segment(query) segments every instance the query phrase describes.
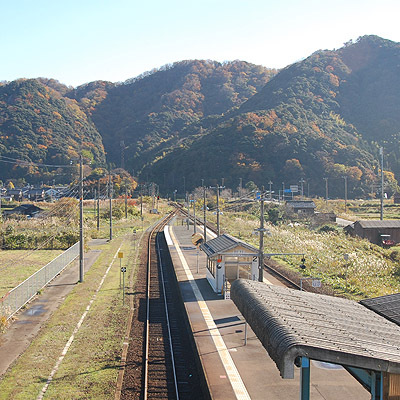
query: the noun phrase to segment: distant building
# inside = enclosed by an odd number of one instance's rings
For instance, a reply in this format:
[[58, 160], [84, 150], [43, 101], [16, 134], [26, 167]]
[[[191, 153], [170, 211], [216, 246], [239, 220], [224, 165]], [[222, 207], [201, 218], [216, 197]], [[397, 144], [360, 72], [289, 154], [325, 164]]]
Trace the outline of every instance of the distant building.
[[28, 190], [25, 196], [30, 200], [33, 201], [44, 201], [45, 197], [45, 190], [42, 188], [32, 188]]
[[359, 220], [348, 226], [344, 228], [345, 232], [353, 236], [357, 236], [368, 239], [372, 243], [381, 245], [386, 243], [384, 241], [392, 241], [395, 243], [400, 243], [400, 220]]
[[18, 201], [22, 201], [23, 196], [23, 192], [22, 189], [17, 189], [13, 188], [15, 189], [7, 189], [5, 196], [6, 197], [12, 200]]
[[291, 201], [286, 201], [286, 208], [288, 212], [291, 212], [295, 214], [302, 215], [314, 215], [316, 207], [315, 203], [311, 200], [289, 200]]

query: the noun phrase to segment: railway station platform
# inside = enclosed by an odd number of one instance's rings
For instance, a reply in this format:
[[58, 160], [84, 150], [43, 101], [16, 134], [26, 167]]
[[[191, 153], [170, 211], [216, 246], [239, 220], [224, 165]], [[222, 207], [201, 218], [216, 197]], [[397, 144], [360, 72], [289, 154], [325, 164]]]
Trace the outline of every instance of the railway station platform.
[[[275, 363], [269, 356], [264, 347], [250, 328], [232, 301], [214, 292], [206, 278], [206, 255], [192, 244], [193, 225], [187, 228], [177, 216], [164, 231], [180, 289], [209, 390], [212, 399], [250, 399], [285, 400], [298, 399], [300, 395], [300, 369], [295, 368], [294, 379], [282, 379]], [[343, 367], [311, 361], [311, 373], [310, 398], [314, 400], [335, 400], [339, 399], [354, 400], [370, 400], [370, 395]]]

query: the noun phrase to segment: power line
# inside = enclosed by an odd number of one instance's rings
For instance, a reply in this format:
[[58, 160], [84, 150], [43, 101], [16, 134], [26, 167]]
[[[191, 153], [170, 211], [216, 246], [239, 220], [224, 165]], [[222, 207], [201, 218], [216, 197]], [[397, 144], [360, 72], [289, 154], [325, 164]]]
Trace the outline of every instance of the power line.
[[41, 167], [62, 168], [76, 168], [76, 165], [72, 164], [61, 164], [59, 165], [55, 164], [35, 163], [37, 162], [23, 160], [0, 155], [0, 162], [8, 163], [16, 165], [31, 166]]

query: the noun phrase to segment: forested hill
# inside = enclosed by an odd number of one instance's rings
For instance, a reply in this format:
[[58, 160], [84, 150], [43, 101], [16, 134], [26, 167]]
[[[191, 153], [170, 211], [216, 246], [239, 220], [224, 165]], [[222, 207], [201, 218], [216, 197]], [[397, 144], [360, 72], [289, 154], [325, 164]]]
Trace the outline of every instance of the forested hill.
[[[81, 150], [86, 159], [101, 163], [105, 163], [105, 155], [101, 137], [96, 128], [75, 100], [68, 99], [62, 96], [62, 92], [66, 93], [71, 89], [53, 80], [22, 79], [0, 86], [0, 155], [16, 159], [31, 161], [48, 164], [69, 164], [71, 160], [77, 159]], [[55, 170], [38, 169], [32, 165], [28, 166], [18, 165], [2, 162], [0, 172], [0, 180], [23, 178], [30, 182], [52, 178], [56, 172]]]
[[[312, 193], [325, 195], [325, 183], [323, 178], [329, 178], [331, 196], [343, 196], [343, 177], [347, 177], [351, 196], [368, 196], [377, 180], [378, 166], [378, 146], [384, 146], [386, 179], [393, 187], [389, 191], [396, 189], [392, 171], [400, 178], [399, 152], [400, 128], [400, 61], [399, 44], [373, 36], [366, 36], [335, 51], [317, 51], [309, 57], [282, 70], [261, 89], [238, 109], [215, 121], [207, 131], [208, 135], [199, 135], [196, 140], [192, 139], [152, 165], [145, 173], [153, 177], [167, 174], [169, 181], [177, 181], [177, 176], [185, 176], [186, 181], [195, 182], [206, 176], [220, 179], [224, 176], [226, 185], [236, 187], [241, 177], [244, 181], [253, 180], [260, 185], [272, 180], [279, 189], [284, 181], [286, 185], [298, 183], [300, 179], [306, 180]], [[195, 169], [192, 160], [197, 160]]]
[[97, 128], [102, 135], [108, 158], [117, 164], [120, 163], [122, 150], [121, 145], [125, 148], [125, 168], [140, 170], [144, 164], [151, 162], [164, 148], [177, 145], [183, 129], [191, 124], [211, 115], [221, 115], [233, 107], [238, 107], [266, 84], [277, 71], [240, 61], [225, 63], [198, 60], [178, 62], [108, 89], [106, 99], [94, 108], [92, 116]]

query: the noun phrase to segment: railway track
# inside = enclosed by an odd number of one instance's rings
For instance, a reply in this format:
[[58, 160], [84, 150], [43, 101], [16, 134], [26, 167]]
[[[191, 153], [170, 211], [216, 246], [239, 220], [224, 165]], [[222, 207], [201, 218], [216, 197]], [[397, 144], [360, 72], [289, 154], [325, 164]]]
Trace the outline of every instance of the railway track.
[[180, 297], [176, 295], [178, 289], [172, 265], [162, 232], [164, 228], [173, 217], [176, 212], [166, 217], [152, 229], [147, 238], [147, 258], [142, 260], [142, 267], [137, 280], [136, 291], [138, 299], [137, 314], [132, 323], [131, 332], [131, 343], [129, 347], [120, 399], [198, 399], [202, 398], [201, 378], [197, 369], [196, 358], [185, 323], [184, 312]]

